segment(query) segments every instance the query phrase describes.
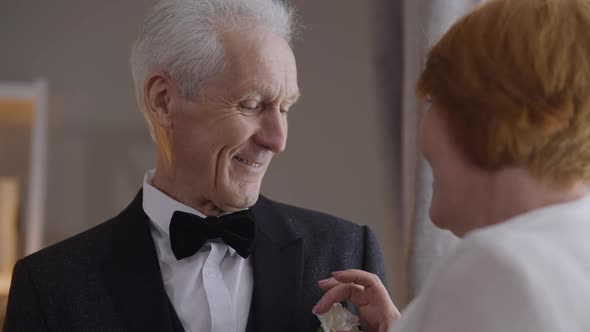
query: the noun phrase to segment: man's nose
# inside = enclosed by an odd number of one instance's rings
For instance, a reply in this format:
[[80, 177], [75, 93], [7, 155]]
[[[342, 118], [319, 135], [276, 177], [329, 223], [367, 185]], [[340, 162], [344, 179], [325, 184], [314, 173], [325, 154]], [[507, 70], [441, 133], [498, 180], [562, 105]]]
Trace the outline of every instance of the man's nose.
[[260, 119], [261, 121], [259, 130], [255, 137], [256, 143], [263, 146], [274, 153], [279, 153], [285, 151], [288, 128], [286, 115], [281, 112], [279, 108], [265, 109]]

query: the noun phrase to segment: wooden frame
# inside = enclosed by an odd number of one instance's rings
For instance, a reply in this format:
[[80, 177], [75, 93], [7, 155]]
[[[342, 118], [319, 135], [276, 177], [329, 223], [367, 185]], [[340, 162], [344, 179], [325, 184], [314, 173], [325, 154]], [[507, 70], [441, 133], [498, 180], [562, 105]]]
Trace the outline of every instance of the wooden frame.
[[[29, 125], [31, 129], [30, 162], [30, 170], [28, 181], [27, 195], [25, 199], [24, 224], [22, 228], [23, 254], [27, 255], [43, 248], [44, 221], [47, 186], [48, 129], [48, 82], [43, 79], [38, 79], [31, 83], [0, 82], [0, 109], [3, 113], [0, 117], [0, 121], [6, 122], [10, 125]], [[0, 294], [7, 291], [7, 285], [0, 285]]]

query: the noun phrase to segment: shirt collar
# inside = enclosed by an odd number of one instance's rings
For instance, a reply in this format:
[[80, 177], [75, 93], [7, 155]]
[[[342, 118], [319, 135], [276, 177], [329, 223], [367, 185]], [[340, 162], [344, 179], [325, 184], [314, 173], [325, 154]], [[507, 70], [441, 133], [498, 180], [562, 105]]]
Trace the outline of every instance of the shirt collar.
[[[199, 211], [173, 199], [152, 185], [153, 178], [155, 173], [155, 169], [151, 169], [145, 173], [143, 184], [143, 200], [142, 205], [144, 211], [158, 231], [167, 236], [169, 236], [169, 227], [172, 216], [175, 211], [181, 211], [193, 214], [203, 218], [207, 217]], [[236, 253], [234, 249], [228, 246], [229, 252], [232, 256]], [[233, 212], [225, 212], [220, 215], [226, 215]]]
[[193, 214], [203, 218], [207, 218], [204, 214], [197, 210], [175, 200], [153, 186], [152, 181], [154, 176], [155, 170], [153, 169], [145, 173], [143, 184], [143, 209], [157, 229], [167, 235], [169, 235], [169, 226], [172, 216], [175, 211], [181, 211]]

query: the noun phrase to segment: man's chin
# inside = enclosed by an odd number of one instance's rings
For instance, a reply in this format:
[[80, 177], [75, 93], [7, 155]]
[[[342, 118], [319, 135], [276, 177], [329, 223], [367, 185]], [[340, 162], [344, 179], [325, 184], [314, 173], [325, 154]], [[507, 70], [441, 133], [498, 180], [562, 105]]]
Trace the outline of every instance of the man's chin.
[[222, 194], [218, 202], [214, 202], [218, 209], [225, 212], [233, 212], [243, 210], [249, 208], [254, 205], [257, 201], [259, 197], [259, 187], [255, 190], [252, 188], [246, 191], [242, 190], [238, 192], [233, 191]]

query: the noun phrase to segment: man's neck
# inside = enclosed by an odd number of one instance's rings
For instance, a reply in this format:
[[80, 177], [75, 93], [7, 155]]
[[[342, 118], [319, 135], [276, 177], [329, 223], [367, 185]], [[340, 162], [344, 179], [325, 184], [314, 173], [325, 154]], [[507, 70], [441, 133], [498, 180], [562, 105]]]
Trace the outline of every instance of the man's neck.
[[183, 190], [184, 184], [179, 182], [175, 177], [168, 174], [160, 168], [156, 167], [153, 179], [151, 185], [173, 199], [202, 213], [206, 216], [217, 216], [223, 212], [209, 200], [193, 193], [189, 190]]

